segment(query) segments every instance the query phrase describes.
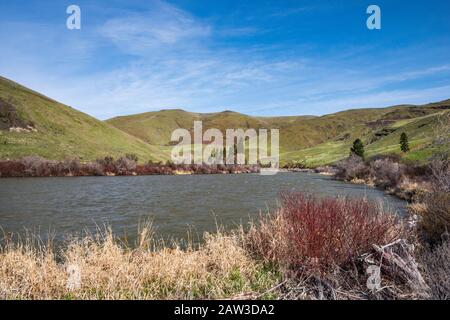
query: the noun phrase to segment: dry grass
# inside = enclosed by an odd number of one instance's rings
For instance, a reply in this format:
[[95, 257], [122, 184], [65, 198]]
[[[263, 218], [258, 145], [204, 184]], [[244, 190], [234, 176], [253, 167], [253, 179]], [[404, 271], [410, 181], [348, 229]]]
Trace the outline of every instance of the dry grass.
[[423, 272], [430, 287], [431, 299], [450, 300], [450, 241], [447, 240], [434, 248], [425, 248], [421, 254], [420, 259], [422, 263]]
[[440, 192], [436, 191], [425, 195], [422, 200], [424, 204], [423, 209], [420, 213], [417, 225], [417, 232], [421, 239], [426, 242], [432, 244], [439, 244], [450, 231], [450, 193], [446, 192]]
[[[5, 299], [206, 299], [227, 298], [243, 294], [259, 297], [279, 280], [277, 273], [252, 260], [240, 245], [238, 235], [205, 235], [205, 243], [195, 250], [191, 248], [184, 249], [161, 246], [148, 237], [148, 230], [141, 233], [138, 247], [133, 249], [124, 247], [108, 231], [97, 237], [90, 236], [70, 242], [65, 249], [60, 250], [57, 257], [54, 250], [46, 246], [36, 246], [29, 243], [14, 245], [10, 243], [4, 246], [0, 253], [0, 297]], [[80, 270], [80, 285], [74, 285], [70, 273], [74, 270]]]

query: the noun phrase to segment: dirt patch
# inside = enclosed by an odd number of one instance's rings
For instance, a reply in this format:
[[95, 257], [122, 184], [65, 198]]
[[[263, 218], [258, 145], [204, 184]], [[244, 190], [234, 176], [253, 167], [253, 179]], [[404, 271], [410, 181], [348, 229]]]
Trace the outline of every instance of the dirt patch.
[[34, 129], [33, 123], [25, 121], [20, 118], [14, 105], [9, 101], [0, 98], [0, 130], [9, 130], [12, 128], [26, 130], [28, 131]]

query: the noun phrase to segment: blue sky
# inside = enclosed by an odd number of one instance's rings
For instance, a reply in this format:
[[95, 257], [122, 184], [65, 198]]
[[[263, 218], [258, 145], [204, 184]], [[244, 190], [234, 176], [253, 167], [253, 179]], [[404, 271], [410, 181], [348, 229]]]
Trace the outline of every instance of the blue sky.
[[[122, 115], [171, 108], [180, 108], [196, 112], [215, 112], [229, 109], [253, 115], [321, 115], [351, 108], [378, 107], [404, 103], [426, 103], [450, 98], [450, 4], [449, 0], [419, 1], [371, 1], [357, 0], [335, 1], [277, 1], [191, 0], [165, 1], [105, 0], [0, 1], [0, 74], [101, 119]], [[67, 30], [66, 25], [66, 8], [73, 3], [81, 7], [82, 30]], [[373, 3], [381, 7], [382, 30], [368, 30], [366, 26], [366, 8]]]

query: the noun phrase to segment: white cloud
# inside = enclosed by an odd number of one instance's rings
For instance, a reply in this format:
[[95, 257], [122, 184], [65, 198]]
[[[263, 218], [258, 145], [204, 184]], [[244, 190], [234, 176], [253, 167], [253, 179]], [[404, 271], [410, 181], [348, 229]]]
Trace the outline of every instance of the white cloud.
[[146, 12], [136, 13], [129, 13], [125, 12], [124, 16], [108, 20], [99, 29], [100, 35], [108, 39], [124, 51], [129, 53], [142, 54], [148, 54], [155, 50], [172, 49], [177, 46], [190, 45], [194, 42], [209, 36], [211, 32], [210, 26], [197, 21], [189, 14], [168, 4], [160, 2], [151, 2], [150, 7]]
[[[277, 55], [275, 51], [281, 49], [268, 46], [252, 47], [219, 46], [215, 41], [215, 35], [234, 37], [255, 31], [248, 28], [231, 30], [221, 29], [171, 5], [161, 2], [151, 2], [148, 8], [139, 13], [121, 12], [120, 17], [107, 19], [95, 28], [83, 28], [83, 33], [68, 33], [59, 31], [51, 26], [15, 24], [15, 36], [9, 36], [0, 21], [0, 34], [6, 47], [0, 53], [0, 69], [3, 74], [49, 96], [102, 119], [120, 115], [170, 108], [182, 108], [199, 112], [209, 112], [230, 109], [253, 114], [322, 114], [342, 109], [372, 106], [382, 106], [406, 102], [417, 103], [448, 98], [447, 87], [441, 83], [429, 84], [406, 89], [396, 87], [418, 79], [450, 75], [450, 65], [429, 61], [423, 67], [402, 65], [402, 58], [411, 48], [396, 52], [393, 58], [398, 65], [394, 70], [382, 60], [373, 65], [369, 62], [363, 65], [350, 62], [363, 60], [364, 55], [360, 48], [331, 55], [326, 54], [307, 56], [299, 48]], [[38, 30], [35, 34], [30, 34], [28, 30]]]
[[258, 109], [253, 110], [251, 114], [278, 115], [307, 114], [308, 115], [323, 115], [339, 111], [357, 108], [380, 108], [390, 106], [405, 104], [423, 104], [445, 100], [449, 98], [450, 85], [437, 87], [426, 88], [415, 90], [411, 89], [395, 90], [387, 90], [376, 92], [359, 93], [351, 95], [338, 96], [334, 98], [313, 97], [301, 98], [289, 101], [284, 101], [281, 103], [267, 104]]

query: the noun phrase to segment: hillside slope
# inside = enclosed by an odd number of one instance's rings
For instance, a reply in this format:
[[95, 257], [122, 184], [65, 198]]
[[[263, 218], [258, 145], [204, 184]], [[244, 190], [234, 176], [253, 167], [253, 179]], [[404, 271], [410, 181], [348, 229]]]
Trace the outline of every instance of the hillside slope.
[[175, 129], [182, 128], [192, 130], [194, 121], [202, 121], [204, 130], [215, 128], [225, 132], [226, 129], [231, 129], [240, 128], [245, 129], [252, 128], [256, 129], [265, 128], [282, 128], [286, 127], [300, 119], [307, 119], [312, 118], [303, 116], [293, 117], [276, 117], [272, 118], [254, 117], [239, 113], [230, 111], [226, 111], [218, 113], [193, 113], [182, 110], [161, 110], [163, 111], [151, 112], [128, 116], [114, 118], [106, 121], [114, 126], [151, 144], [170, 145], [170, 140], [171, 134]]
[[0, 77], [0, 159], [15, 159], [30, 155], [38, 155], [50, 159], [63, 159], [67, 157], [78, 157], [82, 160], [93, 160], [100, 157], [109, 156], [117, 157], [129, 153], [135, 153], [142, 161], [151, 160], [157, 160], [165, 158], [159, 147], [151, 146], [137, 138], [126, 133], [110, 125], [55, 101], [4, 78]]
[[399, 153], [398, 143], [401, 132], [406, 132], [410, 138], [412, 152], [406, 156], [412, 159], [422, 160], [432, 152], [431, 145], [434, 133], [432, 129], [438, 115], [450, 109], [450, 100], [420, 106], [404, 105], [385, 108], [359, 109], [344, 111], [319, 117], [303, 116], [275, 117], [254, 117], [230, 111], [204, 114], [192, 113], [181, 110], [167, 110], [114, 118], [106, 121], [114, 126], [151, 144], [158, 144], [166, 148], [170, 145], [170, 138], [172, 131], [178, 128], [192, 129], [194, 120], [202, 120], [204, 129], [215, 128], [223, 130], [236, 128], [276, 128], [280, 130], [280, 141], [281, 161], [303, 161], [310, 165], [320, 165], [334, 162], [347, 156], [352, 142], [357, 138], [361, 138], [365, 142], [368, 154], [372, 155], [386, 153]]
[[117, 157], [129, 153], [136, 154], [141, 161], [154, 160], [168, 160], [171, 148], [170, 136], [174, 129], [181, 128], [192, 130], [194, 121], [202, 120], [204, 130], [215, 128], [222, 130], [242, 128], [267, 129], [276, 128], [280, 130], [280, 156], [282, 164], [291, 161], [301, 161], [311, 166], [329, 164], [348, 156], [350, 146], [356, 138], [361, 138], [365, 144], [368, 156], [387, 153], [399, 153], [399, 137], [402, 132], [406, 132], [410, 140], [411, 152], [403, 156], [409, 159], [424, 160], [437, 150], [433, 143], [435, 133], [433, 129], [439, 116], [450, 111], [450, 100], [420, 106], [404, 105], [385, 108], [359, 109], [345, 111], [323, 116], [254, 117], [230, 111], [215, 113], [193, 113], [181, 110], [165, 110], [114, 118], [104, 122], [55, 101], [9, 80], [0, 77], [0, 159], [15, 159], [30, 155], [37, 155], [50, 159], [62, 159], [72, 157], [77, 157], [85, 161], [107, 156]]

